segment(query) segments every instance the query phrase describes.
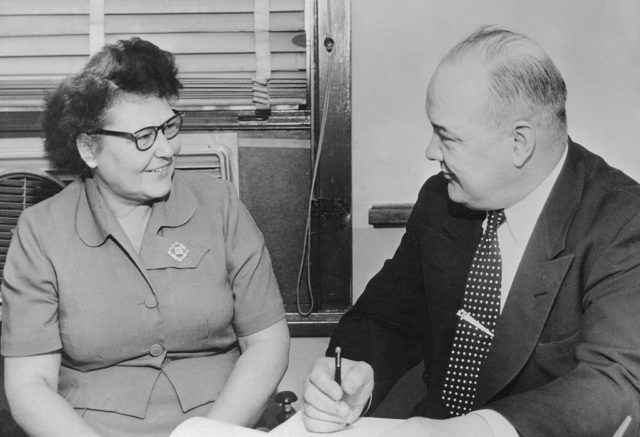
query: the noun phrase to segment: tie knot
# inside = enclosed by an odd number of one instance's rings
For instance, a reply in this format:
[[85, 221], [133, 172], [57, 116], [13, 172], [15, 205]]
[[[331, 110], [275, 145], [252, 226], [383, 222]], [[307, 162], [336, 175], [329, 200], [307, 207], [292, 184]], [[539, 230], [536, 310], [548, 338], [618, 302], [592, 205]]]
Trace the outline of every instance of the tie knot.
[[498, 210], [489, 211], [487, 221], [487, 231], [496, 232], [497, 229], [506, 219], [503, 208]]

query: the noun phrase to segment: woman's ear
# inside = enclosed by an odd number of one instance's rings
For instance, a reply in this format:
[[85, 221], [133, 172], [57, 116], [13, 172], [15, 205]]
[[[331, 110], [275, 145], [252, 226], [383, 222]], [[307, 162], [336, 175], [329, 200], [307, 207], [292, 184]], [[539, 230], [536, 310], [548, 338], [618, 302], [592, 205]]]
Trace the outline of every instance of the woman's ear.
[[86, 164], [89, 168], [93, 169], [97, 167], [96, 150], [97, 148], [95, 142], [91, 137], [84, 133], [80, 133], [76, 139], [76, 145], [79, 153], [82, 159]]
[[536, 146], [536, 139], [534, 127], [529, 122], [523, 121], [518, 121], [516, 125], [513, 138], [513, 164], [519, 168], [523, 167], [533, 154]]

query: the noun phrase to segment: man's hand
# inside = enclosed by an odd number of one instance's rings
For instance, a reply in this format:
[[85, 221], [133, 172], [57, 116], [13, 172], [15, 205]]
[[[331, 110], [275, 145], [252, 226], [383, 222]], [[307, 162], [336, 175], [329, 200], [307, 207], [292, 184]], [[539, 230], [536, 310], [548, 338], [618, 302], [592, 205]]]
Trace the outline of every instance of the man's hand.
[[304, 383], [303, 404], [303, 420], [307, 429], [313, 432], [333, 432], [342, 429], [357, 420], [370, 397], [373, 389], [373, 370], [368, 363], [342, 359], [342, 385], [337, 384], [334, 380], [334, 360], [330, 358], [321, 358], [315, 361], [309, 374]]
[[437, 420], [418, 417], [411, 418], [382, 434], [380, 437], [493, 437], [493, 433], [487, 422], [480, 415], [474, 414], [470, 414], [465, 416], [443, 420]]

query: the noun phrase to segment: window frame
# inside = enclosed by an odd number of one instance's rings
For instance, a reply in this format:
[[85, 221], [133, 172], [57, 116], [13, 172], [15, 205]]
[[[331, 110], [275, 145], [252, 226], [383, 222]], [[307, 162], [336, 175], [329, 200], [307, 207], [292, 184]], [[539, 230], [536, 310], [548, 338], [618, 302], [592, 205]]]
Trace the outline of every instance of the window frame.
[[[307, 317], [287, 314], [293, 336], [329, 337], [342, 316], [352, 305], [352, 236], [351, 213], [352, 204], [351, 159], [351, 1], [312, 0], [314, 13], [316, 19], [313, 34], [313, 52], [314, 68], [308, 68], [312, 71], [311, 88], [312, 123], [311, 128], [312, 156], [316, 158], [320, 145], [321, 149], [312, 201], [310, 251], [311, 263], [311, 284], [315, 295], [316, 311]], [[325, 116], [327, 120], [323, 131], [321, 122]]]

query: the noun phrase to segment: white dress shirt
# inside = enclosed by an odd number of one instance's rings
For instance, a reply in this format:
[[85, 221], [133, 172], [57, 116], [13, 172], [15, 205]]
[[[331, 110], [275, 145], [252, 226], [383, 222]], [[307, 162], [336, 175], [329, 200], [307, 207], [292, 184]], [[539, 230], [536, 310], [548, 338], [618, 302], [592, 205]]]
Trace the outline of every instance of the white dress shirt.
[[[514, 205], [504, 210], [506, 219], [498, 229], [497, 233], [502, 261], [502, 273], [500, 310], [502, 311], [507, 300], [512, 283], [526, 247], [540, 214], [566, 159], [567, 151], [566, 146], [562, 157], [550, 173], [530, 194]], [[518, 437], [517, 430], [500, 414], [490, 409], [485, 409], [468, 413], [481, 415], [489, 424], [495, 437]], [[482, 227], [486, 227], [486, 218]]]

